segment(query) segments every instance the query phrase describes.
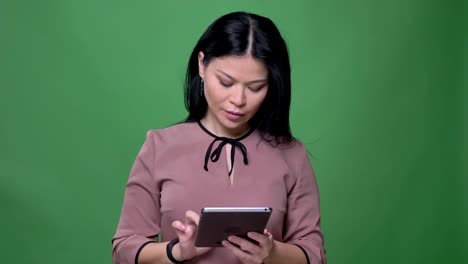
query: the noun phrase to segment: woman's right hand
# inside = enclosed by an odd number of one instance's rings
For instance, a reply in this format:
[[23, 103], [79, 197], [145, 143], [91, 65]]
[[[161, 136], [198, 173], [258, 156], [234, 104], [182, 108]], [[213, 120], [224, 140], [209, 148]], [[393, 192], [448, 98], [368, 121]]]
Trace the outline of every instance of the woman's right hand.
[[174, 257], [178, 260], [186, 260], [203, 254], [207, 252], [213, 248], [207, 247], [195, 247], [195, 237], [197, 232], [200, 216], [196, 213], [190, 210], [188, 210], [185, 215], [185, 220], [183, 224], [181, 221], [173, 221], [172, 225], [179, 239], [179, 243], [175, 245], [173, 249], [173, 253]]

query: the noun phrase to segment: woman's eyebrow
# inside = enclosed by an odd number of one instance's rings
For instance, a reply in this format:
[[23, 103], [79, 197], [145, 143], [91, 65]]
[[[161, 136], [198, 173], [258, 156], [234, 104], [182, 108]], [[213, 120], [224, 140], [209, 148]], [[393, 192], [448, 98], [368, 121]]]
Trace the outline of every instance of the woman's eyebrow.
[[[235, 78], [223, 71], [218, 69], [219, 70], [215, 70], [218, 72], [224, 75], [230, 79], [236, 81], [238, 81]], [[247, 82], [247, 84], [258, 83], [263, 83], [268, 81], [265, 79], [257, 79], [259, 80], [255, 80]]]

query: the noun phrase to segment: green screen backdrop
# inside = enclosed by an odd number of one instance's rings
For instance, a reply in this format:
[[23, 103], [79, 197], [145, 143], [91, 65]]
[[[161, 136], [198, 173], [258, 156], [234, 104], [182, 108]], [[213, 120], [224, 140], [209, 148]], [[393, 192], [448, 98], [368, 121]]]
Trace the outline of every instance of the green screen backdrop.
[[132, 164], [148, 130], [165, 127], [185, 118], [182, 86], [188, 57], [199, 36], [214, 19], [227, 12], [242, 10], [258, 13], [272, 18], [281, 30], [290, 48], [293, 84], [291, 123], [294, 135], [305, 143], [309, 150], [321, 192], [322, 222], [329, 263], [467, 263], [467, 140], [467, 31], [464, 1], [408, 0], [381, 1], [369, 0], [345, 1], [112, 1], [96, 0], [68, 1], [64, 0], [24, 1], [2, 0], [0, 4], [0, 205], [0, 258], [2, 263], [111, 263], [111, 242], [119, 217], [125, 184]]

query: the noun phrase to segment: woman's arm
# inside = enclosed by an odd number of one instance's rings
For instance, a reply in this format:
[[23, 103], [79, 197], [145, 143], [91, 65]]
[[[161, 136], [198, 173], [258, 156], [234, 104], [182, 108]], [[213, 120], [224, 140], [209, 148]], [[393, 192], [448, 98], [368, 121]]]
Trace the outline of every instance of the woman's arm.
[[141, 251], [138, 260], [138, 264], [154, 264], [173, 263], [168, 259], [168, 254], [172, 255], [173, 258], [180, 261], [190, 259], [208, 252], [212, 248], [199, 248], [194, 246], [194, 241], [200, 218], [201, 216], [190, 210], [186, 212], [184, 223], [180, 221], [173, 221], [172, 226], [176, 231], [178, 238], [178, 242], [174, 244], [170, 253], [166, 251], [167, 246], [169, 242], [155, 244], [153, 243], [145, 245]]
[[[173, 264], [168, 258], [166, 253], [166, 249], [168, 242], [163, 242], [161, 243], [150, 243], [143, 247], [138, 258], [138, 264]], [[181, 261], [180, 253], [180, 249], [177, 243], [173, 248], [172, 253], [174, 258]]]
[[117, 229], [112, 241], [113, 248], [112, 255], [115, 264], [120, 264], [135, 263], [144, 249], [149, 246], [153, 247], [156, 241], [154, 239], [160, 232], [160, 210], [159, 197], [160, 195], [153, 176], [154, 166], [154, 158], [155, 152], [153, 134], [148, 132], [145, 142], [139, 152], [133, 165], [127, 182], [122, 209]]
[[287, 208], [287, 213], [285, 219], [285, 228], [283, 236], [283, 241], [301, 250], [306, 258], [306, 263], [317, 264], [326, 264], [326, 258], [324, 244], [324, 239], [320, 224], [320, 205], [319, 192], [316, 178], [307, 154], [305, 147], [301, 142], [298, 141], [293, 153], [289, 156], [294, 163], [296, 180], [288, 195]]
[[[153, 238], [161, 231], [160, 224], [161, 220], [160, 203], [159, 199], [160, 195], [159, 187], [153, 174], [155, 166], [155, 141], [153, 133], [151, 131], [147, 133], [147, 138], [136, 159], [132, 168], [126, 187], [121, 215], [115, 236], [112, 241], [113, 247], [112, 257], [115, 264], [142, 263], [150, 263], [154, 264], [161, 263], [171, 263], [167, 256], [166, 249], [167, 243], [157, 243]], [[198, 248], [194, 246], [194, 239], [198, 225], [199, 219], [199, 215], [194, 212], [189, 210], [181, 221], [174, 221], [172, 225], [180, 241], [174, 245], [172, 250], [173, 256], [176, 260], [190, 259], [194, 257], [208, 252], [211, 248]]]
[[263, 262], [266, 264], [279, 264], [283, 263], [294, 264], [302, 264], [307, 263], [307, 259], [302, 251], [298, 246], [280, 242], [275, 240], [273, 244], [272, 250], [270, 256]]
[[225, 241], [222, 242], [223, 246], [227, 248], [245, 264], [252, 263], [279, 264], [285, 263], [292, 264], [303, 264], [308, 263], [306, 256], [302, 250], [298, 246], [281, 242], [274, 240], [272, 235], [266, 230], [263, 234], [252, 232], [247, 234], [251, 239], [256, 240], [259, 244], [255, 244], [245, 239], [235, 236], [228, 237], [229, 242]]

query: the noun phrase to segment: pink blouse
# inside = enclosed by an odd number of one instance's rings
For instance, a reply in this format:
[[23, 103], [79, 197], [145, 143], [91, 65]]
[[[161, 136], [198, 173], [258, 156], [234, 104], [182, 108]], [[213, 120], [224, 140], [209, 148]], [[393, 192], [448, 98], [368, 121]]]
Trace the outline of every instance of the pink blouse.
[[[303, 249], [311, 263], [326, 263], [323, 236], [320, 227], [319, 195], [315, 176], [310, 164], [304, 144], [296, 140], [289, 144], [285, 144], [275, 147], [262, 140], [259, 132], [255, 131], [239, 141], [246, 149], [248, 164], [244, 164], [242, 152], [238, 146], [236, 149], [232, 184], [231, 182], [224, 148], [216, 163], [210, 160], [206, 163], [208, 170], [204, 169], [206, 149], [215, 139], [214, 135], [208, 133], [196, 122], [180, 123], [164, 129], [148, 131], [146, 139], [133, 165], [126, 187], [123, 205], [116, 233], [112, 240], [113, 248], [112, 256], [115, 263], [135, 263], [136, 258], [143, 246], [156, 240], [157, 235], [161, 235], [161, 241], [168, 241], [177, 237], [171, 225], [174, 220], [183, 220], [186, 210], [198, 212], [204, 207], [241, 207], [248, 206], [269, 207], [274, 208], [267, 227], [272, 234], [275, 240], [296, 245]], [[185, 263], [242, 263], [227, 249], [220, 247]], [[219, 145], [219, 141], [213, 144], [213, 150]]]

